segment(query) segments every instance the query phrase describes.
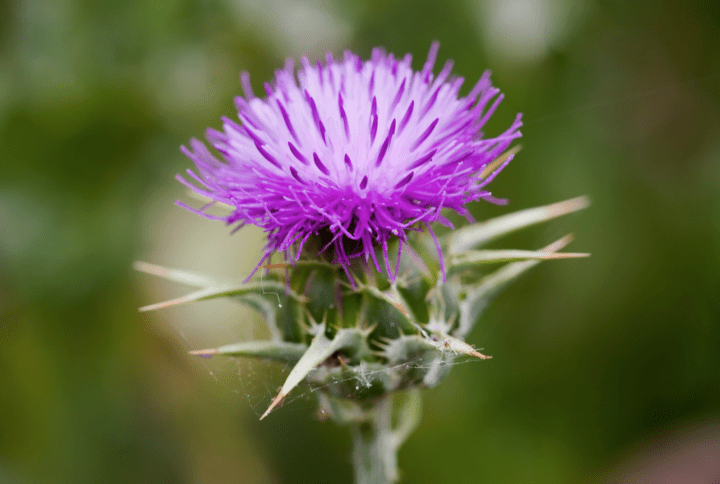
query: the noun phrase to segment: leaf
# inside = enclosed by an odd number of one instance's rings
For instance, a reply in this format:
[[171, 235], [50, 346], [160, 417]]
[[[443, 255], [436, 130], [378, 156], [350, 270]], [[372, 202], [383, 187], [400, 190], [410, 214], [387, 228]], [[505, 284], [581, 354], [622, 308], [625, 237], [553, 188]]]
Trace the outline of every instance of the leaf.
[[226, 345], [216, 348], [190, 351], [189, 354], [207, 357], [218, 355], [236, 357], [251, 357], [279, 361], [289, 363], [296, 363], [300, 359], [307, 349], [307, 345], [300, 343], [294, 343], [279, 341], [249, 341]]
[[389, 290], [383, 291], [374, 286], [358, 283], [359, 288], [367, 294], [394, 307], [401, 313], [402, 317], [399, 321], [401, 325], [401, 330], [406, 331], [416, 329], [421, 333], [425, 332], [419, 325], [411, 307], [405, 299], [399, 292], [395, 286], [391, 286]]
[[493, 358], [477, 351], [474, 347], [463, 341], [452, 336], [437, 332], [434, 332], [431, 340], [433, 345], [441, 352], [450, 351], [457, 355], [463, 355], [470, 356], [484, 360]]
[[[492, 299], [511, 282], [527, 270], [541, 262], [540, 259], [509, 263], [485, 277], [475, 284], [466, 288], [467, 296], [459, 303], [460, 311], [459, 326], [453, 334], [463, 341]], [[568, 235], [539, 250], [545, 252], [553, 253], [559, 251], [572, 241], [572, 236]]]
[[261, 284], [257, 283], [241, 284], [221, 284], [214, 286], [204, 288], [193, 292], [181, 297], [139, 308], [141, 312], [156, 310], [197, 301], [222, 297], [242, 296], [249, 294], [255, 294], [262, 295], [269, 292], [284, 293], [285, 289], [285, 285], [275, 281], [266, 281]]
[[279, 393], [259, 420], [264, 419], [287, 395], [290, 391], [294, 388], [313, 370], [322, 363], [331, 355], [338, 350], [350, 347], [356, 347], [360, 345], [359, 339], [364, 338], [364, 333], [355, 329], [342, 329], [338, 330], [334, 338], [330, 339], [325, 335], [325, 324], [319, 324], [312, 329], [316, 334], [308, 348], [291, 371], [286, 380]]
[[494, 239], [525, 227], [549, 220], [570, 213], [589, 207], [589, 199], [583, 196], [549, 205], [523, 210], [458, 229], [451, 233], [447, 240], [448, 254], [460, 254], [468, 250], [486, 243]]
[[557, 253], [540, 251], [518, 250], [483, 250], [479, 251], [469, 250], [450, 259], [450, 268], [461, 268], [493, 263], [526, 260], [548, 260], [589, 257], [590, 253]]

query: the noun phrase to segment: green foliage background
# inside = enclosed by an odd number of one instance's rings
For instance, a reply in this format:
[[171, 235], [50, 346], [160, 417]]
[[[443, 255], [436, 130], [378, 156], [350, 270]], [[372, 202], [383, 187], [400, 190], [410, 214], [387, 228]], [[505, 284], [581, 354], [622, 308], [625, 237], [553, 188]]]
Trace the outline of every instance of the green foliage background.
[[[149, 291], [160, 283], [130, 269], [134, 259], [242, 276], [259, 253], [258, 236], [250, 229], [230, 237], [221, 225], [197, 219], [171, 204], [186, 193], [171, 177], [191, 166], [177, 147], [234, 112], [232, 97], [240, 93], [238, 71], [249, 70], [257, 92], [287, 56], [350, 48], [366, 57], [376, 44], [400, 55], [411, 51], [418, 68], [432, 40], [441, 40], [440, 62], [450, 57], [470, 85], [489, 67], [506, 98], [487, 131], [496, 134], [519, 111], [526, 113], [522, 151], [493, 185], [494, 194], [511, 199], [509, 207], [478, 205], [473, 209], [480, 219], [588, 193], [594, 205], [584, 212], [502, 241], [507, 248], [537, 248], [570, 231], [577, 236], [570, 250], [593, 252], [590, 259], [544, 263], [503, 295], [468, 339], [495, 357], [489, 362], [458, 365], [444, 385], [425, 393], [424, 422], [399, 454], [405, 482], [529, 482], [544, 483], [603, 482], [630, 458], [639, 458], [661, 438], [678, 443], [677, 432], [720, 435], [720, 41], [720, 8], [716, 2], [520, 0], [510, 2], [512, 23], [502, 23], [500, 2], [412, 0], [269, 2], [231, 0], [73, 1], [7, 0], [0, 4], [0, 482], [250, 482], [350, 482], [350, 440], [344, 429], [316, 422], [310, 397], [291, 403], [262, 422], [257, 421], [258, 402], [282, 383], [282, 368], [264, 373], [257, 364], [249, 376], [259, 388], [245, 392], [244, 376], [230, 371], [219, 384], [204, 363], [187, 357], [184, 352], [213, 338], [181, 338], [175, 322], [183, 318], [202, 335], [207, 322], [185, 307], [155, 315], [139, 314], [135, 308], [181, 292], [173, 287]], [[239, 319], [223, 313], [214, 324], [232, 336]], [[213, 316], [217, 303], [205, 302], [205, 314]]]

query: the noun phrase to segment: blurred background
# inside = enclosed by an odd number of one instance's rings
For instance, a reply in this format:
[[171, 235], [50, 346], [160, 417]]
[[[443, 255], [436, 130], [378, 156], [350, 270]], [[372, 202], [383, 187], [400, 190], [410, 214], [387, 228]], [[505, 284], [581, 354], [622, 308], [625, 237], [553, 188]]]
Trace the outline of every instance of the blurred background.
[[173, 205], [187, 194], [173, 176], [192, 166], [177, 148], [209, 127], [220, 128], [220, 115], [234, 116], [233, 96], [240, 94], [238, 72], [248, 69], [257, 93], [287, 56], [337, 54], [348, 47], [366, 58], [376, 45], [400, 55], [411, 52], [419, 69], [433, 40], [441, 41], [439, 61], [455, 59], [454, 73], [466, 77], [465, 93], [487, 67], [506, 96], [486, 132], [498, 134], [518, 112], [524, 112], [523, 151], [493, 184], [493, 194], [511, 199], [508, 207], [476, 204], [472, 209], [480, 219], [585, 194], [594, 202], [591, 208], [501, 241], [505, 248], [538, 248], [572, 231], [577, 239], [567, 250], [593, 252], [590, 259], [543, 263], [504, 293], [476, 327], [469, 341], [495, 357], [489, 362], [459, 365], [441, 386], [425, 393], [423, 422], [399, 453], [404, 483], [470, 482], [527, 483], [666, 482], [710, 483], [720, 475], [720, 9], [717, 2], [521, 0], [370, 0], [183, 0], [119, 1], [4, 0], [0, 5], [0, 482], [338, 483], [352, 480], [348, 429], [316, 421], [314, 399], [306, 392], [260, 423], [258, 418], [289, 370], [260, 363], [191, 359], [186, 350], [263, 336], [254, 315], [215, 300], [141, 315], [136, 308], [184, 293], [186, 289], [131, 270], [134, 259], [232, 277], [245, 276], [262, 251], [262, 235], [251, 227], [231, 236], [223, 224], [201, 219]]

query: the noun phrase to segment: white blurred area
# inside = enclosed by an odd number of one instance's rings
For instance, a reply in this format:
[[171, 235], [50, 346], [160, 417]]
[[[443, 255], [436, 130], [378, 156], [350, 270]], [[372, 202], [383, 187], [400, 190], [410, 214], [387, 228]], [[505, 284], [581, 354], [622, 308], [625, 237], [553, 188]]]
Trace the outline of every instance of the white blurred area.
[[534, 64], [545, 58], [554, 46], [560, 46], [571, 33], [579, 28], [589, 9], [589, 5], [582, 0], [575, 1], [561, 0], [480, 0], [472, 3], [481, 43], [491, 58], [500, 61], [519, 64]]
[[318, 0], [297, 1], [293, 0], [226, 0], [226, 3], [235, 14], [237, 22], [244, 28], [249, 27], [257, 33], [257, 37], [269, 41], [272, 49], [281, 58], [290, 56], [296, 58], [302, 55], [312, 58], [320, 57], [328, 51], [336, 52], [346, 47], [353, 33], [352, 25], [336, 13], [333, 2]]

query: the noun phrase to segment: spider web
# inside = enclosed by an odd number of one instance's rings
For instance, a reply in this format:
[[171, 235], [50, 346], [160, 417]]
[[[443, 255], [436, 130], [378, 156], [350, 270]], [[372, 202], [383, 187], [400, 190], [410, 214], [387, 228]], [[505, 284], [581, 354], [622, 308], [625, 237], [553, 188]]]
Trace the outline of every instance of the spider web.
[[[205, 374], [225, 391], [237, 396], [241, 405], [247, 407], [259, 418], [277, 395], [282, 385], [294, 366], [293, 363], [272, 362], [246, 357], [230, 357], [219, 355], [209, 357], [191, 356], [193, 363], [197, 370]], [[399, 369], [411, 369], [436, 370], [463, 364], [481, 362], [473, 358], [455, 355], [450, 350], [443, 352], [440, 360], [430, 355], [419, 356], [397, 365], [379, 369], [366, 368], [365, 363], [361, 361], [359, 374], [351, 376], [333, 376], [329, 382], [321, 385], [306, 380], [287, 396], [282, 405], [273, 410], [274, 413], [285, 412], [304, 412], [317, 409], [317, 393], [334, 384], [351, 382], [355, 383], [356, 395], [361, 398], [371, 390], [372, 382], [379, 373], [393, 372]], [[177, 329], [176, 334], [185, 344], [187, 350], [198, 348], [182, 329]]]

